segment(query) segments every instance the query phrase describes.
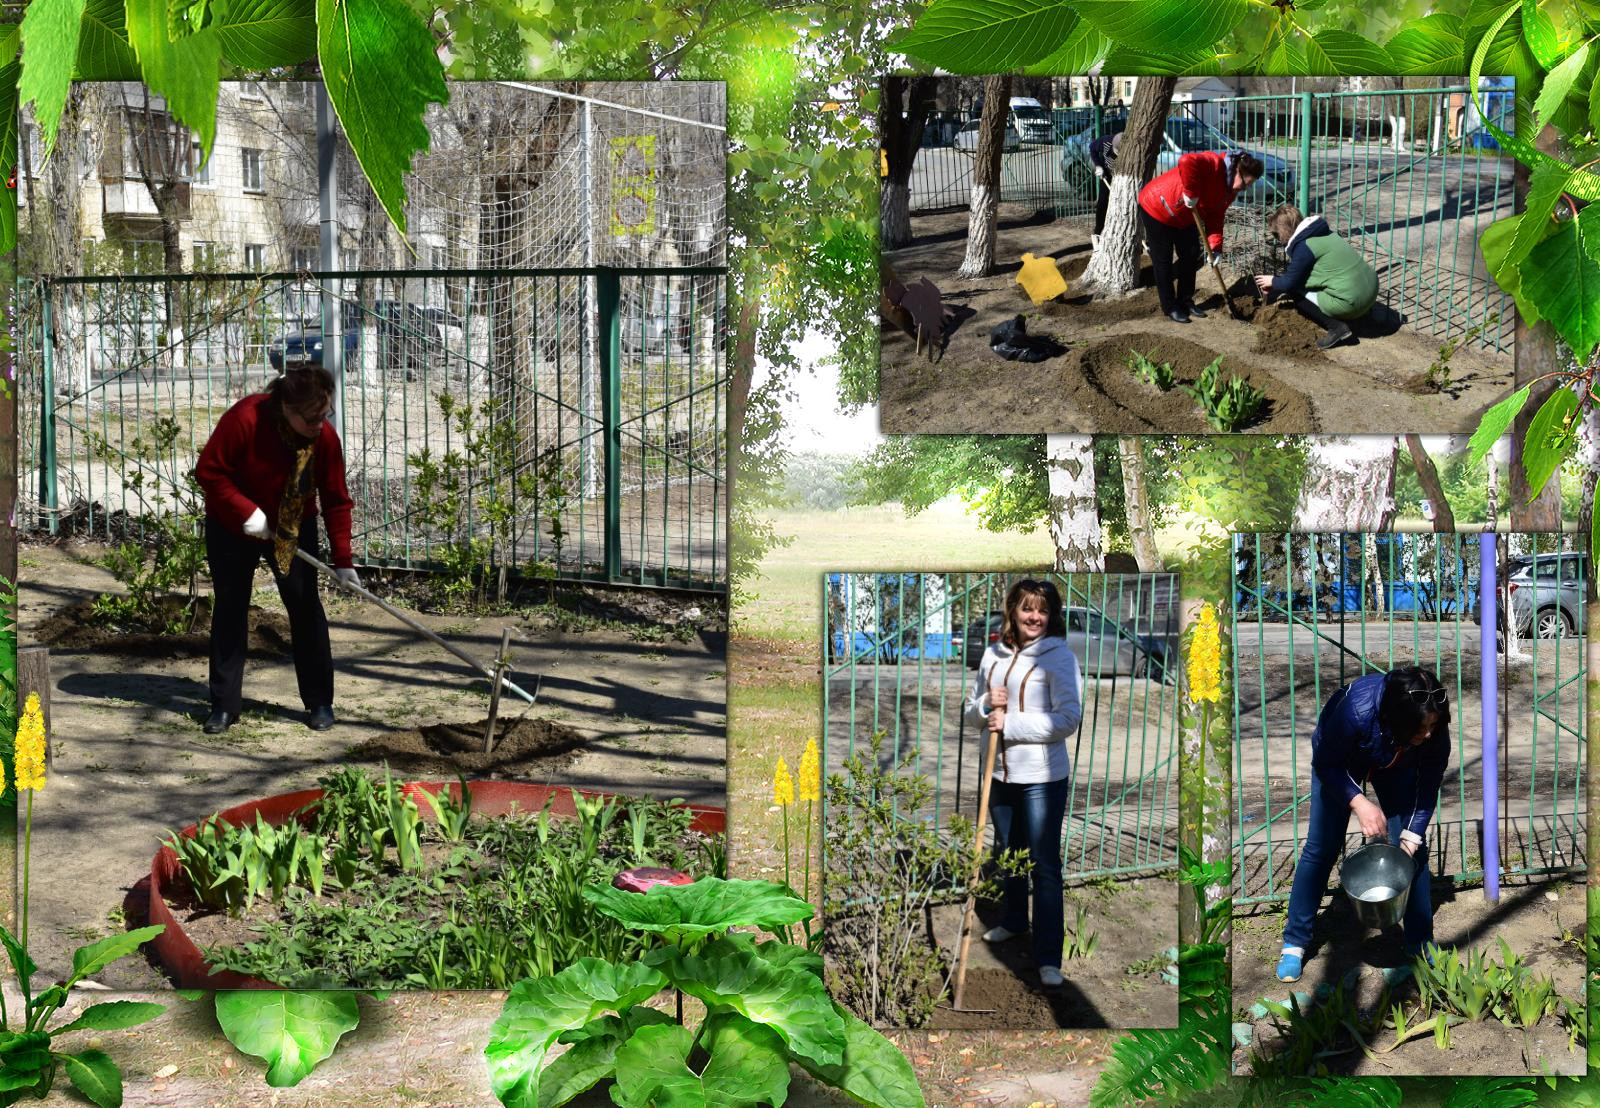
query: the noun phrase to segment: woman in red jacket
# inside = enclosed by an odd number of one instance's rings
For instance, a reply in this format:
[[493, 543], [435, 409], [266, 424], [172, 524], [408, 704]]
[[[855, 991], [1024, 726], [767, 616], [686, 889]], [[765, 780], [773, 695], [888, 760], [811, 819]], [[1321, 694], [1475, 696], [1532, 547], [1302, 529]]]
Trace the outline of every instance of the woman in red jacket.
[[1152, 179], [1139, 193], [1140, 216], [1162, 312], [1177, 323], [1188, 323], [1191, 316], [1202, 317], [1206, 314], [1193, 306], [1195, 276], [1201, 264], [1201, 246], [1195, 213], [1203, 219], [1212, 263], [1219, 262], [1225, 213], [1237, 195], [1261, 176], [1264, 168], [1258, 157], [1244, 151], [1187, 153], [1181, 156], [1174, 168]]
[[295, 368], [270, 383], [266, 392], [245, 397], [223, 415], [201, 453], [194, 473], [205, 494], [207, 557], [214, 589], [209, 682], [212, 711], [203, 728], [208, 735], [222, 732], [239, 718], [247, 633], [247, 614], [257, 564], [265, 554], [289, 616], [298, 687], [312, 730], [325, 730], [333, 725], [333, 668], [327, 620], [318, 594], [315, 568], [294, 556], [297, 547], [318, 554], [317, 507], [319, 494], [336, 573], [345, 581], [359, 585], [351, 553], [351, 510], [339, 435], [327, 420], [334, 391], [333, 377], [324, 367]]

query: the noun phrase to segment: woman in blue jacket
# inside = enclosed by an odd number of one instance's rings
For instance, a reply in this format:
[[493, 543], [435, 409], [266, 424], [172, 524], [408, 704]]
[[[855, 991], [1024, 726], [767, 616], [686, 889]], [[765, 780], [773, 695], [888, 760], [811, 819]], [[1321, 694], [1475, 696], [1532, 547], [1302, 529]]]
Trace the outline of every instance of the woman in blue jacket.
[[[1317, 911], [1336, 860], [1343, 847], [1351, 813], [1356, 816], [1363, 836], [1398, 840], [1400, 848], [1417, 860], [1403, 925], [1406, 954], [1413, 957], [1434, 939], [1426, 837], [1450, 752], [1448, 698], [1436, 674], [1414, 665], [1360, 677], [1336, 691], [1322, 710], [1312, 738], [1312, 782], [1308, 830], [1294, 874], [1277, 978], [1291, 982], [1299, 979]], [[1365, 794], [1370, 782], [1375, 797]]]

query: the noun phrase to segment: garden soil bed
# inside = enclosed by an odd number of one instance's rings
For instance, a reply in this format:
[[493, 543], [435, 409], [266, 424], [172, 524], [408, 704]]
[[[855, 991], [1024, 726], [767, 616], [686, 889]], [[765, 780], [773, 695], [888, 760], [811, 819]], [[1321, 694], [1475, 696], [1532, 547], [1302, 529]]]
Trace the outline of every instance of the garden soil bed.
[[[366, 743], [378, 755], [432, 757], [409, 733], [436, 726], [471, 728], [487, 714], [487, 680], [370, 604], [326, 594], [336, 672], [336, 727], [323, 733], [307, 730], [290, 659], [281, 653], [252, 657], [245, 673], [243, 719], [220, 736], [206, 736], [199, 727], [208, 710], [206, 654], [111, 653], [96, 647], [54, 646], [51, 651], [52, 768], [35, 805], [31, 937], [42, 981], [59, 976], [79, 944], [121, 929], [138, 907], [135, 888], [159, 839], [169, 830], [246, 799], [307, 787]], [[620, 629], [573, 632], [534, 628], [518, 618], [418, 615], [420, 621], [476, 657], [493, 657], [504, 625], [513, 627], [513, 679], [539, 696], [535, 707], [509, 695], [501, 700], [501, 720], [525, 720], [514, 739], [521, 763], [484, 772], [462, 765], [464, 773], [704, 804], [725, 803], [725, 637], [719, 633], [648, 642]], [[20, 641], [39, 644], [38, 628], [117, 584], [97, 562], [104, 548], [75, 543], [61, 546], [25, 545], [21, 550]], [[166, 978], [138, 959], [123, 959], [105, 970], [100, 983], [119, 989], [165, 988]], [[270, 614], [282, 614], [269, 574], [260, 573], [256, 601]], [[448, 781], [456, 776], [442, 760], [428, 774]], [[583, 741], [571, 744], [556, 727], [572, 729]]]
[[[33, 631], [32, 642], [58, 650], [80, 650], [98, 653], [163, 658], [208, 657], [211, 620], [211, 598], [200, 596], [191, 615], [184, 616], [191, 629], [184, 634], [164, 635], [139, 627], [121, 628], [100, 623], [92, 614], [93, 598], [77, 602], [40, 622]], [[248, 649], [263, 655], [288, 655], [290, 651], [290, 626], [282, 611], [270, 611], [254, 605], [249, 610]], [[181, 616], [186, 605], [180, 598], [164, 598], [156, 605], [163, 616]]]
[[584, 733], [553, 721], [502, 715], [496, 721], [494, 747], [488, 754], [482, 749], [487, 719], [464, 725], [442, 724], [404, 731], [388, 732], [364, 742], [347, 753], [346, 761], [386, 765], [406, 777], [450, 779], [458, 770], [469, 777], [523, 778], [536, 766], [549, 770], [572, 764], [588, 740]]
[[[1258, 369], [1306, 396], [1301, 423], [1254, 427], [1252, 431], [1394, 433], [1426, 427], [1442, 432], [1475, 430], [1481, 414], [1508, 390], [1512, 380], [1511, 357], [1466, 349], [1456, 352], [1450, 366], [1452, 382], [1443, 392], [1418, 383], [1437, 354], [1440, 341], [1386, 317], [1379, 326], [1359, 328], [1357, 339], [1321, 353], [1314, 346], [1320, 330], [1291, 309], [1264, 305], [1259, 322], [1232, 320], [1209, 273], [1198, 274], [1197, 299], [1209, 316], [1180, 325], [1162, 317], [1152, 288], [1142, 288], [1125, 301], [1093, 302], [1071, 283], [1062, 303], [1033, 307], [1014, 280], [1021, 253], [1055, 257], [1069, 282], [1082, 273], [1088, 259], [1087, 224], [1082, 220], [1034, 221], [1019, 206], [1003, 205], [998, 233], [997, 274], [973, 281], [954, 277], [965, 251], [965, 211], [915, 216], [913, 246], [884, 254], [904, 284], [926, 276], [940, 288], [956, 319], [941, 359], [933, 362], [915, 352], [915, 339], [887, 324], [880, 331], [880, 429], [886, 433], [1142, 432], [1187, 430], [1152, 422], [1140, 406], [1121, 408], [1097, 389], [1084, 387], [1077, 359], [1086, 347], [1120, 338], [1133, 322], [1139, 331], [1180, 337], [1225, 358], [1224, 366]], [[1029, 330], [1069, 347], [1067, 353], [1035, 364], [1005, 361], [988, 349], [988, 329], [1021, 312]], [[1223, 264], [1231, 293], [1245, 312], [1257, 311], [1245, 275]]]

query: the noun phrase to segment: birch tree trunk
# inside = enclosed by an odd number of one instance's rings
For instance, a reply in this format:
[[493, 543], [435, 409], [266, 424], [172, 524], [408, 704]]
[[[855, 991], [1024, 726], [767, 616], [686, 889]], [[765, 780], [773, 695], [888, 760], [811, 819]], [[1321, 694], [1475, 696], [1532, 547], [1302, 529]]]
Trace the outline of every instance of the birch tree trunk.
[[1153, 522], [1149, 508], [1144, 452], [1140, 438], [1132, 436], [1121, 436], [1118, 441], [1128, 528], [1135, 559], [1142, 572], [1157, 572], [1163, 567], [1155, 541]]
[[1111, 298], [1129, 295], [1139, 287], [1141, 247], [1136, 194], [1153, 174], [1177, 77], [1141, 77], [1136, 88], [1112, 178], [1106, 218], [1099, 243], [1081, 280], [1093, 295]]
[[1381, 531], [1390, 528], [1395, 510], [1394, 489], [1397, 439], [1391, 436], [1313, 436], [1308, 439], [1307, 467], [1294, 516], [1295, 529], [1304, 532]]
[[1046, 435], [1046, 470], [1048, 482], [1050, 529], [1056, 548], [1055, 568], [1059, 571], [1102, 570], [1104, 565], [1104, 552], [1095, 489], [1092, 437], [1088, 435], [1063, 435]]
[[1432, 524], [1436, 532], [1454, 532], [1456, 527], [1454, 517], [1435, 465], [1426, 450], [1418, 434], [1406, 434], [1405, 439], [1409, 453], [1423, 491], [1427, 495], [1434, 514]]
[[936, 79], [930, 76], [908, 77], [889, 75], [884, 78], [878, 112], [879, 131], [887, 171], [882, 179], [880, 195], [880, 234], [882, 250], [898, 249], [910, 245], [912, 238], [909, 213], [909, 180], [921, 142], [924, 128], [936, 89]]
[[1005, 124], [1009, 109], [1011, 77], [1007, 74], [987, 77], [984, 88], [984, 103], [975, 158], [965, 258], [957, 272], [959, 278], [980, 278], [993, 273]]

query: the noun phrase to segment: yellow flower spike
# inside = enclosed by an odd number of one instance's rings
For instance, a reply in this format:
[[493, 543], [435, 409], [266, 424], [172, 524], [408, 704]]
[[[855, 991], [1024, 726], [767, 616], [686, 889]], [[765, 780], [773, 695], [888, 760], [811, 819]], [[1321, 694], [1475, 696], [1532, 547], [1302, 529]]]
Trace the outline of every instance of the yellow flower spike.
[[794, 802], [794, 785], [785, 762], [781, 756], [778, 759], [774, 780], [773, 799], [776, 805], [786, 807]]
[[798, 782], [799, 799], [805, 803], [820, 800], [820, 753], [816, 739], [812, 738], [808, 742], [799, 765]]
[[1221, 667], [1220, 635], [1215, 607], [1207, 601], [1201, 608], [1191, 638], [1187, 671], [1190, 697], [1194, 702], [1219, 702], [1221, 694], [1220, 685]]
[[45, 767], [46, 737], [43, 715], [37, 694], [29, 694], [22, 717], [18, 727], [15, 743], [15, 782], [18, 790], [39, 790], [45, 786]]

